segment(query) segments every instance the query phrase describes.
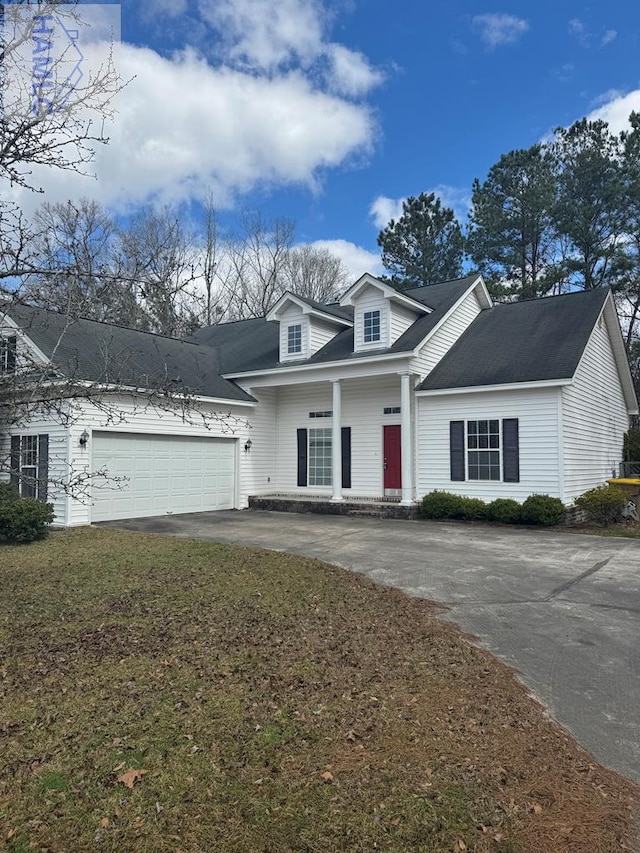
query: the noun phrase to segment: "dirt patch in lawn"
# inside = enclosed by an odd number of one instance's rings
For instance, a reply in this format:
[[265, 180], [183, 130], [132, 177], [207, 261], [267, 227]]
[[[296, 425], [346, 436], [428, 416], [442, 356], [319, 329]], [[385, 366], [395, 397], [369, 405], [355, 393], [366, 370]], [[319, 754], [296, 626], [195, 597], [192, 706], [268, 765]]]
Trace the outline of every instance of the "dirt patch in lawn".
[[0, 841], [9, 851], [167, 851], [233, 853], [323, 851], [521, 851], [529, 853], [640, 850], [637, 829], [638, 788], [596, 763], [531, 700], [509, 670], [435, 617], [432, 605], [311, 559], [230, 546], [98, 529], [57, 532], [45, 543], [0, 550]]

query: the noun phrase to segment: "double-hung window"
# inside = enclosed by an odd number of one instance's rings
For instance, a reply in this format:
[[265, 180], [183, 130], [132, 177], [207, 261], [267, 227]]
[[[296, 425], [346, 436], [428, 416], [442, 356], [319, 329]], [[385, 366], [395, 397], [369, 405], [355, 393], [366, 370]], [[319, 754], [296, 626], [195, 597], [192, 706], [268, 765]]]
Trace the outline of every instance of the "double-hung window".
[[302, 350], [302, 324], [293, 324], [288, 326], [287, 333], [287, 355], [301, 354]]
[[381, 339], [381, 314], [380, 310], [374, 310], [372, 311], [364, 312], [363, 322], [364, 324], [364, 334], [363, 339], [365, 343], [379, 342]]
[[450, 476], [452, 481], [501, 481], [507, 483], [520, 483], [520, 453], [519, 418], [496, 419], [460, 420], [450, 422]]
[[467, 446], [468, 480], [500, 480], [501, 476], [500, 465], [500, 420], [472, 420], [467, 422]]
[[10, 481], [22, 497], [36, 498], [40, 500], [47, 501], [47, 495], [49, 450], [49, 437], [46, 433], [41, 435], [12, 435], [10, 441]]

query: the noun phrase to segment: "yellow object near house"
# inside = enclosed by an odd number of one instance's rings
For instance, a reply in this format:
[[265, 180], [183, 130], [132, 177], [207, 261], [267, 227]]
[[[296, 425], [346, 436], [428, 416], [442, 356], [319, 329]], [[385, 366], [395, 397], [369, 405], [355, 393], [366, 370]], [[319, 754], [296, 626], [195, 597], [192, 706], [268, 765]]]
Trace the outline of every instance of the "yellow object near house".
[[611, 485], [638, 486], [640, 486], [640, 478], [615, 478], [613, 479], [608, 479], [607, 482]]

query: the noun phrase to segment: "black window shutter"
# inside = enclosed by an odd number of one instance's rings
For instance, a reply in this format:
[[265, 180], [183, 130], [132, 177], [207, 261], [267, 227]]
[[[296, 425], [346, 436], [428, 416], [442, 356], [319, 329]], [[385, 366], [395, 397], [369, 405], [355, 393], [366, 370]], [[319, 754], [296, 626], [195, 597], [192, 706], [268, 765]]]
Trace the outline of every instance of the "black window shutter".
[[46, 502], [48, 488], [49, 436], [45, 434], [38, 435], [38, 449], [37, 494], [38, 500]]
[[297, 430], [297, 486], [307, 486], [307, 429], [302, 428]]
[[11, 435], [10, 462], [10, 483], [19, 491], [20, 481], [19, 475], [20, 469], [21, 439], [19, 435]]
[[520, 481], [519, 466], [519, 422], [517, 418], [503, 419], [502, 428], [503, 454], [503, 482], [516, 483]]
[[450, 475], [451, 481], [465, 481], [465, 421], [450, 421]]
[[7, 351], [7, 357], [6, 364], [7, 372], [11, 372], [15, 371], [16, 366], [17, 336], [12, 336], [6, 339]]
[[342, 475], [342, 488], [351, 488], [351, 427], [341, 427], [341, 449]]

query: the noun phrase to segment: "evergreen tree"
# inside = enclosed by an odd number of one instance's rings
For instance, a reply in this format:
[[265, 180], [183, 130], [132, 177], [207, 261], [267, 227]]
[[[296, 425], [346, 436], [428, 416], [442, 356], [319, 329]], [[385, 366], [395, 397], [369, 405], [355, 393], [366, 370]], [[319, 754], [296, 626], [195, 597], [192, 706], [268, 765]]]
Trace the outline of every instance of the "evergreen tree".
[[569, 251], [562, 264], [567, 283], [586, 289], [614, 284], [622, 250], [623, 216], [621, 204], [622, 173], [619, 161], [618, 139], [612, 135], [606, 122], [600, 120], [591, 122], [585, 118], [568, 127], [556, 129], [554, 141], [549, 148], [556, 172], [557, 198], [553, 214], [554, 225], [559, 235], [567, 238]]
[[476, 179], [473, 184], [472, 206], [467, 244], [467, 251], [476, 266], [483, 274], [489, 288], [495, 296], [504, 296], [525, 299], [543, 295], [548, 292], [556, 281], [556, 265], [557, 243], [551, 220], [554, 201], [554, 177], [549, 160], [542, 145], [538, 144], [526, 150], [514, 150], [504, 155], [490, 170], [487, 178], [482, 184]]
[[393, 285], [403, 289], [434, 284], [456, 278], [461, 275], [464, 252], [464, 242], [460, 225], [452, 209], [443, 206], [439, 198], [433, 193], [422, 193], [417, 197], [410, 197], [403, 202], [402, 213], [396, 222], [393, 218], [378, 236], [377, 241], [382, 251], [382, 264], [391, 273], [390, 280]]

